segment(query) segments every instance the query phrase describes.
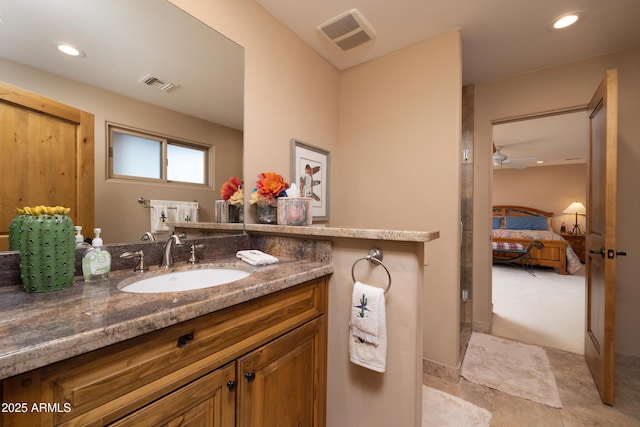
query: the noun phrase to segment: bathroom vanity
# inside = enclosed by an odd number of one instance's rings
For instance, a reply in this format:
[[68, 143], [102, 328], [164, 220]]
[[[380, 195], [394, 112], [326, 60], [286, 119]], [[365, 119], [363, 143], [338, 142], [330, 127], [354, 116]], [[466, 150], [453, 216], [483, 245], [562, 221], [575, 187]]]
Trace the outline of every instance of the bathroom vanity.
[[266, 425], [324, 426], [326, 414], [327, 285], [332, 264], [290, 259], [273, 266], [253, 268], [253, 273], [245, 279], [208, 289], [168, 294], [129, 294], [118, 290], [117, 283], [133, 275], [128, 272], [115, 272], [106, 285], [76, 283], [71, 289], [49, 294], [26, 294], [16, 287], [0, 288], [1, 332], [0, 374], [2, 378], [2, 426], [21, 425], [164, 425], [255, 426], [262, 422]]
[[[3, 410], [0, 426], [21, 425], [170, 425], [200, 421], [207, 425], [258, 425], [264, 419], [266, 425], [356, 425], [363, 420], [372, 425], [420, 425], [421, 406], [423, 273], [426, 265], [426, 246], [439, 237], [439, 231], [426, 232], [325, 227], [299, 227], [247, 224], [248, 234], [214, 239], [199, 256], [203, 264], [213, 262], [223, 267], [250, 268], [254, 272], [249, 277], [212, 288], [163, 294], [131, 294], [117, 289], [133, 277], [134, 260], [119, 258], [119, 253], [141, 249], [155, 261], [161, 258], [162, 242], [111, 246], [117, 269], [106, 286], [89, 286], [79, 282], [69, 289], [46, 294], [27, 294], [17, 286], [0, 286], [0, 375]], [[354, 265], [373, 248], [384, 250], [384, 262], [393, 278], [393, 288], [387, 295], [388, 348], [387, 371], [382, 375], [350, 363], [347, 357]], [[248, 266], [232, 256], [239, 249], [256, 248], [281, 258], [279, 264], [257, 268]], [[384, 268], [359, 261], [355, 271], [356, 279], [383, 286], [389, 279]], [[7, 254], [0, 258], [0, 283], [15, 283], [16, 256]], [[182, 266], [189, 255], [188, 245], [182, 245], [175, 252]], [[372, 394], [371, 383], [380, 385]]]

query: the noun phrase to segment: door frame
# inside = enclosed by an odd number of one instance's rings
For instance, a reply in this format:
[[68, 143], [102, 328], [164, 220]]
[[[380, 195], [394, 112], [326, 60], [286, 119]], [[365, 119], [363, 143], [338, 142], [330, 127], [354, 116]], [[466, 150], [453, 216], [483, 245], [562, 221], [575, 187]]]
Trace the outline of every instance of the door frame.
[[[535, 113], [512, 116], [505, 118], [490, 120], [490, 137], [493, 141], [493, 126], [495, 125], [533, 119], [565, 114], [580, 112], [587, 112], [588, 108], [588, 104], [581, 105]], [[493, 295], [493, 283], [492, 258], [488, 257], [489, 273], [489, 281], [491, 284], [491, 291], [489, 296], [492, 301]], [[491, 171], [489, 180], [490, 196], [493, 196], [493, 166], [491, 166], [489, 171]], [[492, 202], [490, 197], [488, 205], [492, 208]], [[489, 224], [488, 234], [491, 236], [491, 229]], [[491, 302], [492, 312], [493, 314], [493, 305]], [[585, 186], [586, 184], [586, 176], [585, 178]]]

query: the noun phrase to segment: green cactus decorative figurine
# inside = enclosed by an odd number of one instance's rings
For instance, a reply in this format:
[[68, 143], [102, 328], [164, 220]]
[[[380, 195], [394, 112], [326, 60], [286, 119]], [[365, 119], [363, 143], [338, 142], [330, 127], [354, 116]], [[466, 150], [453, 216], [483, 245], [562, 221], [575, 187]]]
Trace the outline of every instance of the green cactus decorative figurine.
[[9, 250], [19, 250], [21, 254], [20, 262], [21, 278], [25, 292], [44, 292], [58, 290], [72, 286], [75, 268], [75, 250], [74, 227], [71, 219], [67, 214], [69, 209], [59, 208], [38, 207], [38, 210], [26, 208], [20, 212], [13, 220], [9, 228]]

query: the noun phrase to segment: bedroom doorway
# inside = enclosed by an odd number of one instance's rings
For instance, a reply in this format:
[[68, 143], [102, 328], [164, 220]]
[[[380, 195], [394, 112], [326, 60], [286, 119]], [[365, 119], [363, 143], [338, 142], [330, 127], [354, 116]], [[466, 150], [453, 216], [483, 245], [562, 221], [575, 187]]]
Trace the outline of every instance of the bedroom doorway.
[[[527, 230], [528, 226], [524, 224], [510, 226], [523, 229], [516, 231], [528, 237], [571, 240], [578, 251], [585, 237], [581, 233], [586, 229], [585, 215], [563, 213], [576, 200], [586, 206], [586, 165], [588, 146], [587, 113], [584, 108], [493, 122], [492, 135], [494, 146], [492, 191], [493, 205], [519, 206], [554, 213], [547, 222], [549, 230]], [[584, 350], [584, 268], [580, 262], [585, 260], [583, 252], [568, 275], [557, 274], [553, 268], [535, 268], [532, 274], [517, 266], [494, 264], [492, 278], [492, 299], [494, 306], [493, 331], [495, 335], [582, 354]], [[512, 236], [506, 230], [503, 219], [498, 230], [492, 232]], [[576, 222], [581, 231], [571, 236], [566, 233], [573, 231]]]

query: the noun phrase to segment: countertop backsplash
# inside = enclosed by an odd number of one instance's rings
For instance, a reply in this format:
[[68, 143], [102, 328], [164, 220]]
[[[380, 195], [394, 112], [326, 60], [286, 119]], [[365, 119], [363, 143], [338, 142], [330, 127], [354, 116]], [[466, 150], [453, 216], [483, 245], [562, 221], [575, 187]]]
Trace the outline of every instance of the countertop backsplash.
[[0, 286], [7, 286], [21, 284], [19, 267], [20, 255], [18, 252], [6, 252], [4, 253], [0, 253]]
[[[196, 253], [200, 262], [205, 262], [234, 255], [237, 251], [247, 249], [257, 249], [278, 257], [282, 257], [319, 262], [331, 262], [331, 243], [327, 240], [307, 239], [297, 235], [292, 237], [238, 234], [229, 236], [201, 237], [183, 239], [183, 244], [174, 246], [172, 251], [176, 263], [183, 263], [188, 260], [192, 244], [204, 244], [204, 248], [198, 249]], [[111, 271], [133, 269], [136, 263], [135, 259], [126, 259], [120, 258], [121, 253], [143, 250], [145, 261], [149, 266], [160, 265], [165, 240], [151, 242], [133, 242], [121, 244], [105, 244], [111, 255]], [[9, 286], [21, 284], [19, 270], [20, 254], [16, 252], [0, 253], [0, 286]], [[76, 260], [75, 277], [82, 277], [82, 268], [81, 263], [85, 248], [78, 248], [76, 252]]]
[[[183, 240], [183, 244], [174, 246], [172, 251], [176, 263], [186, 262], [189, 258], [192, 244], [204, 244], [204, 248], [196, 250], [199, 261], [209, 261], [217, 258], [229, 256], [235, 254], [238, 250], [249, 249], [250, 241], [249, 236], [245, 234], [237, 235], [218, 237], [187, 238]], [[111, 256], [111, 271], [131, 269], [135, 267], [136, 260], [119, 258], [122, 253], [143, 250], [145, 261], [148, 265], [160, 265], [165, 240], [152, 242], [134, 242], [119, 244], [109, 244], [105, 245]], [[17, 285], [21, 283], [19, 270], [20, 254], [15, 252], [0, 253], [0, 286], [6, 286]], [[75, 277], [82, 276], [82, 257], [87, 248], [78, 248], [76, 250]]]

